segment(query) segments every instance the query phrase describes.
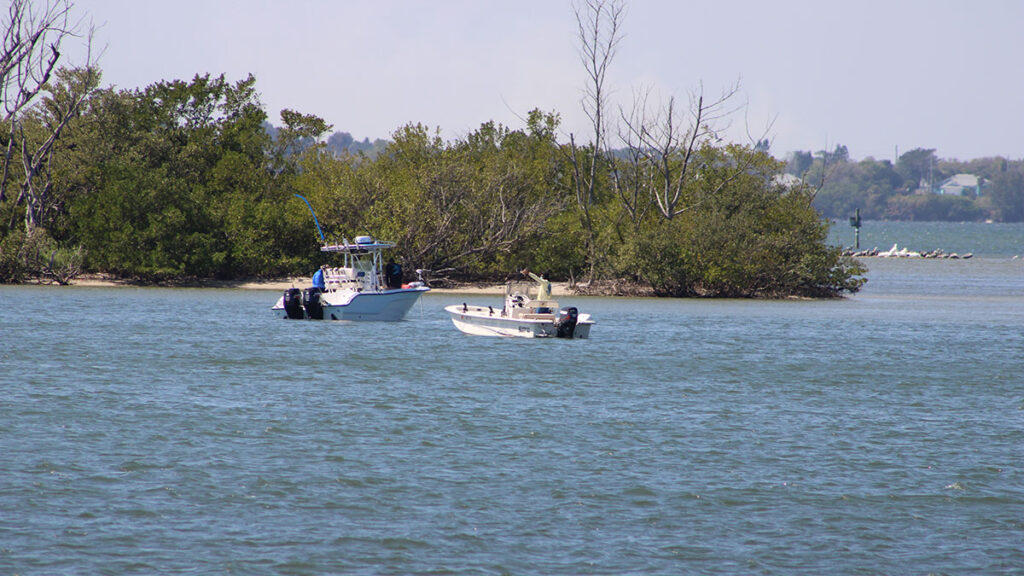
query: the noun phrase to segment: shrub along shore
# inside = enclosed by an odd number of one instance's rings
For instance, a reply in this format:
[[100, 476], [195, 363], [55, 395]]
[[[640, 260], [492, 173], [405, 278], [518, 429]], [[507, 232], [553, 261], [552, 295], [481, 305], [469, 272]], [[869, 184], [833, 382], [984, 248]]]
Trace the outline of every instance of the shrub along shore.
[[558, 141], [559, 115], [533, 110], [521, 130], [488, 122], [462, 138], [446, 142], [425, 126], [413, 123], [398, 129], [377, 156], [329, 152], [322, 138], [332, 128], [319, 118], [284, 109], [281, 129], [269, 126], [252, 76], [235, 83], [207, 75], [184, 81], [164, 81], [140, 90], [92, 89], [74, 110], [61, 110], [61, 97], [99, 79], [79, 70], [64, 70], [53, 78], [51, 98], [18, 119], [26, 150], [45, 140], [56, 115], [67, 122], [31, 180], [11, 170], [0, 193], [0, 282], [71, 282], [84, 273], [156, 284], [247, 284], [246, 278], [295, 278], [321, 265], [320, 244], [368, 234], [396, 244], [390, 255], [406, 270], [425, 269], [435, 286], [493, 284], [526, 267], [584, 293], [727, 297], [834, 297], [860, 289], [864, 267], [826, 243], [829, 225], [812, 206], [815, 190], [776, 179], [784, 166], [761, 148], [720, 142], [706, 134], [682, 148], [674, 138], [663, 148], [644, 147], [612, 153], [597, 146]]

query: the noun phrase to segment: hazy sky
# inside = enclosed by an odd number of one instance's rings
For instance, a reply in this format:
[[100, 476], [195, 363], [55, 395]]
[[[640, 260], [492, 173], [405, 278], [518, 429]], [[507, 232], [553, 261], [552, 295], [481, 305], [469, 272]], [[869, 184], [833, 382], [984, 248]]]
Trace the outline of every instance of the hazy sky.
[[[731, 118], [730, 138], [743, 141], [763, 133], [770, 122], [773, 154], [846, 145], [852, 157], [887, 159], [916, 147], [935, 148], [940, 158], [968, 159], [998, 155], [1024, 159], [1024, 3], [1016, 0], [850, 0], [703, 1], [630, 0], [623, 24], [624, 34], [607, 82], [613, 105], [629, 107], [637, 90], [648, 88], [665, 101], [671, 95], [684, 104], [700, 85], [710, 97], [740, 81], [737, 103], [746, 107]], [[75, 10], [90, 17], [97, 27], [96, 44], [106, 49], [100, 63], [106, 85], [136, 89], [164, 79], [190, 79], [197, 73], [225, 74], [233, 82], [253, 73], [270, 121], [278, 125], [282, 107], [319, 116], [358, 139], [386, 138], [409, 121], [441, 129], [444, 138], [462, 137], [490, 119], [518, 129], [530, 108], [559, 112], [564, 133], [589, 139], [590, 131], [580, 105], [585, 83], [574, 14], [570, 0], [174, 0], [77, 0]]]

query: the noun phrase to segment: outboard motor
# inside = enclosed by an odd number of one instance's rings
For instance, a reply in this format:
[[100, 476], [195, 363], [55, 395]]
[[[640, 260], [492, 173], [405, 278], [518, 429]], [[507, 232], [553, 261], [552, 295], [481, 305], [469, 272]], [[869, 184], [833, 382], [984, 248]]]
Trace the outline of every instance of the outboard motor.
[[320, 297], [322, 290], [316, 287], [306, 288], [303, 294], [303, 305], [306, 311], [307, 316], [312, 319], [322, 320], [324, 316], [323, 309]]
[[578, 310], [574, 307], [563, 308], [559, 312], [559, 317], [555, 320], [554, 325], [557, 330], [556, 336], [559, 338], [573, 338], [578, 319]]
[[301, 291], [297, 288], [291, 288], [284, 291], [284, 308], [288, 319], [303, 319], [305, 314], [303, 309]]

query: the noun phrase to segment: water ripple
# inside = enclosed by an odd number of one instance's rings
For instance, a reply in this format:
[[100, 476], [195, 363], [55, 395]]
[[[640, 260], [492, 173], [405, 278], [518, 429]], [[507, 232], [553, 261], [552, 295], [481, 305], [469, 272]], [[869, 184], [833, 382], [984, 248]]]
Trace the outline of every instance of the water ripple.
[[[270, 293], [208, 290], [3, 288], [0, 429], [6, 474], [0, 475], [0, 572], [9, 573], [499, 574], [834, 573], [1010, 573], [1023, 564], [1024, 487], [1021, 373], [1024, 318], [998, 301], [968, 298], [942, 309], [886, 294], [829, 302], [580, 300], [600, 320], [589, 341], [528, 342], [467, 337], [455, 331], [439, 309], [453, 297], [427, 295], [423, 317], [396, 325], [284, 322], [269, 317]], [[81, 321], [70, 323], [12, 313], [44, 294]]]

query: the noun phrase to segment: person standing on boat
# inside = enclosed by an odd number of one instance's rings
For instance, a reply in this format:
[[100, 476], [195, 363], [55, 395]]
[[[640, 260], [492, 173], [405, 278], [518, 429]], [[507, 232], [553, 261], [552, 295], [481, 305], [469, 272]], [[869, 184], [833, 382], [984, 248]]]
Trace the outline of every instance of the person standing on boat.
[[[534, 281], [538, 283], [538, 293], [536, 299], [540, 301], [546, 301], [551, 300], [551, 294], [552, 290], [550, 281], [545, 278], [545, 273], [539, 276], [526, 269], [521, 272], [531, 277]], [[538, 308], [536, 313], [550, 313], [550, 308]]]
[[397, 289], [402, 287], [402, 269], [400, 265], [391, 260], [389, 260], [384, 269], [386, 286], [390, 289]]
[[325, 290], [326, 286], [325, 284], [324, 271], [327, 265], [322, 265], [314, 274], [312, 278], [312, 283], [315, 288], [319, 288], [321, 290]]

